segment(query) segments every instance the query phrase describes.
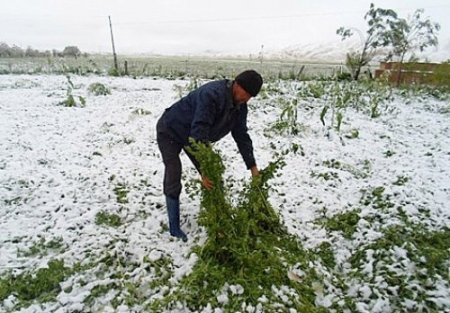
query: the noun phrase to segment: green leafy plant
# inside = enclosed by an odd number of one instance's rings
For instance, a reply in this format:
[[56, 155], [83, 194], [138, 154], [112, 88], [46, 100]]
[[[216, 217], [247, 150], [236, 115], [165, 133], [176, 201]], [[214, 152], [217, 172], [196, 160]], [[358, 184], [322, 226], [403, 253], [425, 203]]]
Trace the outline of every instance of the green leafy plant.
[[74, 96], [73, 93], [74, 85], [69, 75], [66, 76], [67, 80], [67, 90], [66, 94], [67, 98], [60, 103], [62, 105], [66, 107], [85, 107], [86, 103], [86, 101], [84, 97], [80, 96]]
[[330, 123], [329, 121], [328, 130], [334, 128], [338, 132], [340, 132], [344, 116], [344, 111], [353, 101], [357, 102], [360, 94], [357, 88], [353, 87], [354, 85], [350, 83], [338, 82], [334, 82], [329, 86], [328, 95], [326, 101], [321, 111], [320, 116], [320, 120], [324, 126], [326, 126], [325, 117], [330, 110], [331, 112]]
[[104, 84], [96, 82], [89, 85], [88, 90], [88, 91], [96, 96], [104, 95], [108, 95], [111, 94], [111, 90], [104, 85]]
[[406, 185], [405, 184], [409, 181], [409, 177], [405, 176], [398, 176], [396, 181], [392, 183], [395, 185], [400, 186]]
[[112, 67], [108, 70], [108, 75], [111, 76], [117, 77], [121, 76], [120, 70], [116, 69], [118, 68]]
[[350, 132], [350, 133], [345, 134], [345, 137], [348, 139], [355, 139], [359, 137], [359, 130], [357, 129], [352, 129]]
[[324, 106], [320, 114], [320, 119], [324, 127], [326, 125], [325, 122], [325, 118], [327, 111], [328, 113], [329, 107], [330, 106]]
[[317, 82], [312, 82], [308, 84], [307, 85], [306, 90], [308, 94], [314, 98], [318, 99], [323, 97], [324, 96], [326, 92], [324, 83], [319, 81], [315, 81]]
[[[116, 194], [117, 202], [123, 204], [129, 203], [128, 202], [127, 196], [129, 191], [126, 185], [121, 183], [118, 183], [114, 189], [114, 193]], [[132, 143], [128, 141], [128, 139], [124, 138], [124, 142], [127, 144]]]
[[296, 135], [300, 133], [303, 127], [298, 121], [298, 103], [297, 99], [293, 99], [289, 101], [282, 100], [280, 101], [282, 108], [282, 112], [277, 120], [270, 128], [271, 131], [275, 131], [278, 134], [285, 134]]
[[311, 177], [315, 178], [315, 177], [324, 179], [325, 181], [336, 180], [340, 181], [338, 173], [332, 171], [330, 172], [324, 172], [318, 173], [314, 171], [311, 171]]
[[180, 98], [186, 95], [190, 92], [200, 87], [201, 83], [200, 79], [197, 77], [192, 77], [187, 84], [183, 86], [181, 85], [175, 84], [173, 88], [177, 94], [177, 97]]
[[339, 133], [340, 131], [341, 126], [343, 119], [343, 115], [341, 111], [338, 111], [336, 117], [337, 124], [336, 125], [336, 129]]

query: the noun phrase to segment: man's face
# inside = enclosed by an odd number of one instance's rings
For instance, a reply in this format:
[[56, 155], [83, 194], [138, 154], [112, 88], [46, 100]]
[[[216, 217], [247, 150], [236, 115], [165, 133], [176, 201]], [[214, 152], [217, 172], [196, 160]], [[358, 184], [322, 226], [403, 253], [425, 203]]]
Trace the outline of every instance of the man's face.
[[240, 104], [247, 103], [252, 96], [244, 89], [237, 83], [235, 83], [235, 85], [233, 89], [233, 102], [236, 104]]

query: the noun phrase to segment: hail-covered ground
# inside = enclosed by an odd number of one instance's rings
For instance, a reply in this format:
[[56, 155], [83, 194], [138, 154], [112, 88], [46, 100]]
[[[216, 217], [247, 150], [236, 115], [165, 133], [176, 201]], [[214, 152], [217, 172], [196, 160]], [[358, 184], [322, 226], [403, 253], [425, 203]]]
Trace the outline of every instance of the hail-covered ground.
[[[182, 277], [189, 274], [197, 259], [191, 248], [205, 241], [206, 232], [197, 222], [200, 201], [197, 194], [189, 198], [190, 188], [184, 189], [181, 198], [181, 226], [190, 239], [187, 243], [172, 239], [167, 232], [167, 217], [162, 190], [163, 167], [156, 141], [155, 125], [162, 112], [178, 98], [189, 81], [151, 78], [71, 77], [73, 88], [65, 76], [23, 75], [0, 75], [0, 312], [144, 312], [150, 310], [152, 301], [162, 298], [175, 288]], [[380, 104], [374, 118], [365, 110], [349, 107], [342, 111], [341, 129], [331, 128], [332, 109], [320, 121], [325, 103], [312, 97], [293, 102], [297, 94], [307, 84], [296, 82], [277, 82], [249, 103], [249, 131], [258, 165], [262, 169], [278, 155], [283, 154], [286, 164], [274, 180], [270, 201], [291, 234], [295, 235], [303, 246], [319, 256], [318, 261], [310, 264], [318, 273], [311, 286], [315, 291], [314, 305], [328, 312], [450, 312], [450, 271], [448, 238], [450, 223], [450, 103], [430, 96], [402, 97], [398, 95]], [[231, 137], [227, 136], [214, 146], [222, 153], [228, 179], [237, 179], [236, 191], [230, 190], [230, 196], [237, 195], [242, 182], [251, 178]], [[227, 304], [242, 293], [238, 286], [225, 283], [213, 304], [198, 310], [202, 312], [226, 312]], [[20, 291], [24, 284], [38, 290], [45, 274], [63, 277], [56, 282], [56, 291], [24, 295]], [[298, 106], [294, 133], [277, 122], [287, 102]], [[295, 312], [283, 294], [290, 289], [272, 288], [280, 300], [274, 310]], [[187, 157], [183, 154], [183, 182], [190, 182], [198, 176]], [[264, 312], [266, 299], [262, 297], [255, 303], [242, 305], [242, 312]], [[110, 94], [97, 96], [87, 90], [92, 83], [101, 83], [111, 90]], [[171, 312], [192, 312], [181, 302], [171, 308]], [[74, 96], [75, 107], [60, 105], [70, 95]], [[302, 269], [296, 268], [295, 281], [301, 284]], [[42, 272], [52, 264], [60, 270]]]

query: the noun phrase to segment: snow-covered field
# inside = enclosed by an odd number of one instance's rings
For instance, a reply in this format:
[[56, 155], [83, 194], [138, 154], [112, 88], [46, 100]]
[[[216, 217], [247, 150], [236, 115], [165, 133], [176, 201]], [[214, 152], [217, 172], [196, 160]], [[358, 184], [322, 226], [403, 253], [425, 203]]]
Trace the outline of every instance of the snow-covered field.
[[[86, 98], [86, 107], [65, 107], [58, 104], [67, 98], [68, 80], [63, 76], [0, 75], [0, 312], [134, 312], [144, 310], [148, 304], [168, 293], [181, 277], [189, 273], [197, 260], [190, 248], [205, 241], [206, 232], [197, 223], [199, 198], [190, 199], [186, 190], [182, 195], [182, 227], [190, 238], [187, 244], [168, 236], [162, 185], [163, 168], [156, 142], [155, 125], [163, 110], [178, 98], [174, 85], [187, 85], [187, 81], [146, 78], [72, 77], [74, 95]], [[285, 157], [286, 165], [273, 182], [277, 190], [270, 198], [272, 206], [279, 211], [290, 233], [297, 236], [304, 247], [314, 252], [326, 242], [336, 261], [331, 267], [313, 263], [322, 278], [317, 283], [315, 305], [331, 312], [431, 312], [450, 312], [450, 264], [448, 258], [435, 263], [447, 269], [446, 273], [428, 268], [430, 250], [423, 250], [417, 241], [408, 241], [417, 229], [426, 230], [425, 239], [439, 232], [450, 233], [450, 103], [429, 97], [407, 99], [399, 96], [381, 108], [381, 115], [376, 118], [350, 108], [346, 110], [340, 132], [326, 129], [320, 121], [321, 105], [312, 101], [299, 103], [298, 118], [302, 130], [296, 135], [267, 134], [271, 124], [276, 121], [280, 113], [276, 96], [267, 95], [250, 100], [249, 127], [258, 164], [262, 168], [273, 160], [275, 151], [291, 150]], [[81, 265], [63, 280], [56, 300], [25, 302], [13, 293], [1, 290], [2, 279], [45, 268], [51, 259], [63, 260], [66, 267]], [[245, 180], [250, 177], [231, 137], [227, 137], [215, 146], [222, 152], [228, 176]], [[325, 222], [346, 212], [357, 212], [359, 218], [348, 236]], [[99, 81], [112, 90], [110, 95], [96, 96], [88, 92], [88, 85]], [[402, 242], [384, 246], [379, 243], [388, 230], [397, 230]], [[184, 182], [197, 178], [197, 173], [183, 154]], [[117, 227], [101, 224], [99, 214], [105, 212], [120, 217]], [[164, 275], [164, 260], [170, 260], [171, 270], [164, 286], [153, 283]], [[285, 83], [277, 86], [289, 92], [303, 87], [298, 83]], [[202, 312], [223, 312], [219, 306], [205, 308]], [[444, 239], [443, 256], [449, 256], [448, 239]], [[190, 312], [180, 304], [172, 312]], [[247, 306], [247, 312], [258, 312], [258, 307]], [[358, 135], [351, 137], [352, 130], [358, 130]], [[346, 307], [348, 298], [353, 304]]]

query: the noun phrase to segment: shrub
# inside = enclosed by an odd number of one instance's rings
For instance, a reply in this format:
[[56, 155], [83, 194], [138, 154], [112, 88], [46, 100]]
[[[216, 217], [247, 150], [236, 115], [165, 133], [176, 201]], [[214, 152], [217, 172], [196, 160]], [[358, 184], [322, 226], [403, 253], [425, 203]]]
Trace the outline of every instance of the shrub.
[[88, 90], [88, 91], [96, 96], [103, 95], [107, 95], [111, 94], [111, 92], [109, 88], [102, 84], [97, 82], [98, 83], [93, 83], [89, 85]]

